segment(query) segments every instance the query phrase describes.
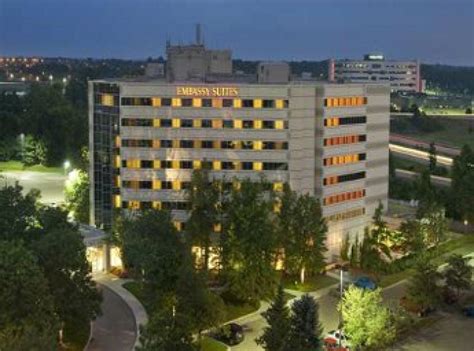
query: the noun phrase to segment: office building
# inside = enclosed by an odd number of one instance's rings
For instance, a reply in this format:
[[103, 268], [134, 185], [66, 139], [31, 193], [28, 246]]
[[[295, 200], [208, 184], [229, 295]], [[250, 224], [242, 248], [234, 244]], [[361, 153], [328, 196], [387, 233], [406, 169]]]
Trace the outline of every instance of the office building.
[[423, 92], [423, 83], [420, 76], [420, 62], [415, 60], [409, 61], [386, 60], [382, 54], [366, 54], [363, 60], [337, 60], [331, 59], [329, 62], [329, 68], [328, 75], [329, 81], [344, 83], [348, 82], [357, 83], [382, 83], [389, 84], [392, 92]]

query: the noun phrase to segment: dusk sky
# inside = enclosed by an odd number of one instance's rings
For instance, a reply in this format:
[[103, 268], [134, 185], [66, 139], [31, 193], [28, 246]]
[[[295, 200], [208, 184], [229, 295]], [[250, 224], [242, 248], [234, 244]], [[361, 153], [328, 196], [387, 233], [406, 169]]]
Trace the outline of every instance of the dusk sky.
[[198, 22], [202, 23], [206, 45], [212, 48], [232, 48], [235, 58], [251, 59], [322, 60], [329, 57], [342, 58], [358, 58], [369, 52], [382, 52], [389, 58], [401, 59], [418, 58], [423, 62], [474, 66], [474, 0], [266, 0], [0, 0], [0, 55], [34, 55], [47, 56], [141, 58], [163, 56], [166, 39], [170, 39], [174, 43], [188, 43], [194, 40], [194, 25]]

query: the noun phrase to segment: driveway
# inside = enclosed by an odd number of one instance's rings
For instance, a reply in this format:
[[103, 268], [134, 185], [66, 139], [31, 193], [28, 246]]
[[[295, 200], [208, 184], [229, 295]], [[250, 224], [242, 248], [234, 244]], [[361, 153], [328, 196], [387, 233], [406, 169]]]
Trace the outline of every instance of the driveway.
[[[60, 203], [64, 202], [64, 187], [66, 176], [60, 174], [43, 172], [21, 171], [8, 171], [6, 172], [0, 172], [0, 176], [5, 176], [7, 185], [13, 185], [17, 180], [23, 188], [23, 192], [25, 193], [34, 188], [41, 191], [41, 195], [40, 202], [48, 204], [55, 203]], [[3, 186], [4, 180], [0, 180], [0, 184]]]
[[136, 338], [136, 329], [135, 320], [131, 310], [124, 300], [110, 289], [101, 284], [97, 284], [103, 295], [102, 314], [97, 320], [93, 322], [92, 329], [92, 339], [85, 351], [128, 351], [133, 350]]

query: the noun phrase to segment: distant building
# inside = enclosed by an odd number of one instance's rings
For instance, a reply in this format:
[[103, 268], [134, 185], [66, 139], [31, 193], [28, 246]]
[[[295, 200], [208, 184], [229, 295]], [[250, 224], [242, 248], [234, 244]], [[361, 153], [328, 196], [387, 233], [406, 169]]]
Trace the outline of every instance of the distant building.
[[329, 81], [336, 82], [369, 83], [389, 83], [392, 92], [404, 91], [407, 92], [423, 92], [423, 83], [420, 76], [420, 65], [418, 60], [406, 61], [386, 60], [382, 54], [366, 54], [363, 60], [337, 60], [331, 59], [329, 62], [329, 68], [328, 75]]

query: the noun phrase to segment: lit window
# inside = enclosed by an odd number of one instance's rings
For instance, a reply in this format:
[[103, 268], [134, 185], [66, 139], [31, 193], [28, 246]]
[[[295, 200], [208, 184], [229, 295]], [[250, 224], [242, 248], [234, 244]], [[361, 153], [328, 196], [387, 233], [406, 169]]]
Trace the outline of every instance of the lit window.
[[181, 99], [179, 98], [172, 98], [172, 107], [181, 107]]
[[213, 161], [213, 170], [221, 170], [221, 161]]
[[254, 150], [262, 150], [262, 141], [254, 141], [253, 146]]
[[159, 201], [153, 201], [152, 203], [152, 207], [155, 209], [160, 210], [161, 208], [161, 202]]
[[254, 123], [254, 128], [257, 129], [262, 129], [262, 121], [260, 120], [255, 120]]
[[254, 162], [253, 165], [253, 170], [257, 171], [261, 171], [263, 168], [262, 162]]
[[114, 207], [116, 208], [120, 208], [121, 206], [121, 196], [119, 195], [114, 195]]
[[280, 99], [278, 99], [276, 100], [276, 104], [275, 104], [277, 109], [283, 109], [284, 107], [284, 100]]
[[193, 163], [193, 169], [201, 169], [201, 161], [199, 160], [194, 160]]
[[170, 168], [175, 169], [180, 169], [180, 167], [179, 160], [173, 160], [172, 163], [172, 167]]
[[121, 162], [121, 160], [120, 155], [116, 155], [115, 158], [115, 166], [116, 168], [120, 168]]
[[273, 190], [279, 192], [283, 191], [283, 183], [281, 182], [275, 182], [277, 183], [273, 183]]
[[254, 108], [262, 108], [262, 99], [254, 99], [253, 106], [254, 104]]
[[153, 127], [159, 128], [160, 126], [160, 119], [154, 119], [153, 122]]
[[279, 120], [275, 121], [275, 129], [284, 129], [284, 121], [282, 120]]
[[154, 160], [153, 163], [153, 168], [156, 169], [160, 169], [161, 167], [161, 161], [159, 160]]
[[173, 190], [181, 190], [181, 182], [178, 180], [173, 180], [172, 185]]
[[222, 227], [220, 223], [215, 223], [217, 224], [214, 224], [213, 228], [214, 232], [219, 233], [222, 231]]
[[242, 120], [234, 120], [234, 128], [237, 129], [242, 129]]
[[223, 121], [219, 119], [216, 119], [212, 120], [212, 128], [214, 128], [218, 129], [223, 127]]
[[222, 108], [222, 100], [217, 98], [213, 98], [215, 99], [212, 99], [212, 107], [215, 108]]
[[175, 128], [179, 128], [180, 126], [180, 119], [175, 118], [173, 119], [172, 120], [172, 127]]
[[193, 98], [192, 102], [192, 106], [195, 107], [201, 107], [202, 105], [202, 100], [199, 98]]
[[161, 105], [161, 99], [159, 98], [154, 97], [156, 98], [152, 98], [152, 106], [155, 107], [160, 107]]
[[241, 108], [242, 106], [242, 100], [240, 99], [234, 99], [233, 102], [233, 107], [236, 108]]
[[159, 180], [153, 180], [152, 188], [153, 190], [157, 190], [161, 189], [161, 181]]
[[194, 119], [193, 122], [193, 127], [196, 128], [200, 128], [201, 126], [201, 120], [199, 119]]
[[103, 94], [101, 97], [101, 104], [105, 106], [114, 106], [114, 99], [113, 95], [107, 94]]

